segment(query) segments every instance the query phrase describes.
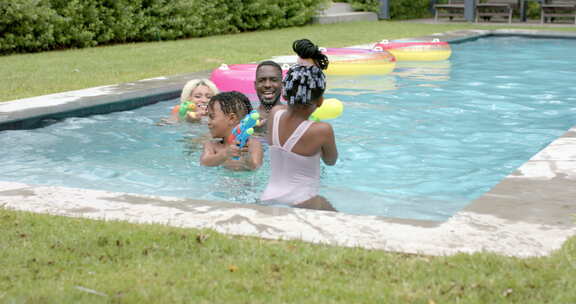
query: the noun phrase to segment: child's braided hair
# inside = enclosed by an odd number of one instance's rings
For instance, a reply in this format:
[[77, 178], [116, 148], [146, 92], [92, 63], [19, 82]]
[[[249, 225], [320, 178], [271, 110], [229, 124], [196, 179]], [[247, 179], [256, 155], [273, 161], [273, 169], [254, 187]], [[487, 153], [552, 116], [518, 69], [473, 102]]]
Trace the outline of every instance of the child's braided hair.
[[283, 82], [283, 92], [284, 98], [289, 105], [298, 105], [296, 104], [308, 105], [322, 96], [326, 87], [326, 77], [320, 68], [316, 66], [309, 66], [295, 65], [289, 69]]

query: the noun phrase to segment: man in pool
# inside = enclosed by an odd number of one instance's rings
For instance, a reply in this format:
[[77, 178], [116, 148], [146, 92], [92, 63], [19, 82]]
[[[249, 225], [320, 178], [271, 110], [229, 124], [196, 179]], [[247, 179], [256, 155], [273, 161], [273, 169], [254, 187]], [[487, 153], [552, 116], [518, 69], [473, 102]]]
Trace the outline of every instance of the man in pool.
[[257, 67], [254, 85], [260, 104], [257, 109], [260, 115], [260, 120], [261, 122], [259, 126], [256, 130], [259, 133], [264, 133], [266, 129], [265, 125], [269, 114], [272, 108], [277, 105], [280, 105], [280, 99], [282, 88], [282, 69], [278, 63], [268, 60], [260, 63]]

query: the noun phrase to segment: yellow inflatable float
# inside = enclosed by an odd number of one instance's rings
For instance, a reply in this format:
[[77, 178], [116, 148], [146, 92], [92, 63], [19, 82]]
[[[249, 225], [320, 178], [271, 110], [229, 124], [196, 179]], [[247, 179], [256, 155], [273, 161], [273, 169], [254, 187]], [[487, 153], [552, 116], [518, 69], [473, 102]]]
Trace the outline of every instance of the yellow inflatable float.
[[349, 76], [354, 75], [382, 75], [390, 73], [394, 70], [396, 63], [395, 57], [387, 51], [383, 50], [372, 50], [349, 48], [330, 48], [321, 50], [328, 58], [330, 62], [325, 74], [332, 75], [345, 75]]
[[324, 99], [324, 100], [321, 106], [314, 111], [310, 117], [310, 120], [317, 121], [332, 119], [339, 117], [343, 111], [343, 105], [341, 101], [334, 98]]
[[397, 61], [439, 61], [448, 59], [451, 55], [451, 46], [446, 42], [435, 39], [431, 41], [418, 41], [398, 40], [394, 41], [383, 40], [373, 46], [373, 50], [385, 50], [391, 53], [395, 57]]
[[[346, 76], [359, 75], [382, 75], [387, 74], [393, 71], [396, 64], [396, 60], [392, 54], [384, 50], [374, 50], [355, 48], [320, 48], [321, 52], [328, 57], [330, 63], [326, 72], [327, 75], [342, 75]], [[298, 56], [276, 56], [271, 59], [280, 64], [286, 64], [291, 65], [297, 63]]]

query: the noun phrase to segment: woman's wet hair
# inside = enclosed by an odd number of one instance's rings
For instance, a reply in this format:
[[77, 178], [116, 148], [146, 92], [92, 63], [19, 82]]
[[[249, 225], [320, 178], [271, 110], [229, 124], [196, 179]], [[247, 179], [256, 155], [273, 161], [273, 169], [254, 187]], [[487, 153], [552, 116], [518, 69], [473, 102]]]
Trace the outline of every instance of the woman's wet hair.
[[210, 100], [208, 104], [208, 108], [213, 111], [215, 103], [218, 102], [222, 111], [226, 116], [233, 113], [237, 115], [240, 120], [245, 116], [252, 111], [252, 106], [250, 100], [242, 93], [235, 91], [230, 91], [228, 92], [224, 92], [214, 95]]
[[328, 68], [329, 61], [326, 55], [322, 54], [318, 47], [309, 40], [307, 39], [301, 39], [293, 42], [293, 49], [300, 58], [305, 59], [312, 59], [315, 63], [320, 69], [324, 70]]
[[320, 68], [316, 66], [309, 66], [295, 65], [289, 69], [283, 82], [283, 96], [289, 105], [309, 105], [323, 95], [326, 87], [326, 77]]

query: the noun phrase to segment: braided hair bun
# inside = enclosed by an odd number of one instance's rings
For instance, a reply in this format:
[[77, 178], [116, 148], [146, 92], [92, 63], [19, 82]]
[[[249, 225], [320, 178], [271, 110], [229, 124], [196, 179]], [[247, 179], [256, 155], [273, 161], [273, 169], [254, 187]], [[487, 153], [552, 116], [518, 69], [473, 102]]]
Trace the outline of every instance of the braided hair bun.
[[300, 58], [305, 59], [312, 59], [319, 68], [323, 70], [327, 70], [329, 62], [328, 57], [320, 52], [319, 48], [308, 39], [301, 39], [293, 42], [293, 49]]

